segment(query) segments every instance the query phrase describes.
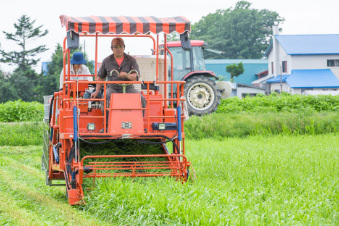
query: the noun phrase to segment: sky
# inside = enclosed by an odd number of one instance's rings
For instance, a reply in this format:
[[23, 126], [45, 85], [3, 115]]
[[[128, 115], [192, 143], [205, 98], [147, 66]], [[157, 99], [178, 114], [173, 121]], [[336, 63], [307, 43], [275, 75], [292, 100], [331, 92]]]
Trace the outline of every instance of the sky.
[[[50, 61], [55, 48], [58, 43], [62, 44], [64, 38], [66, 34], [65, 28], [61, 26], [59, 15], [76, 16], [89, 16], [93, 15], [100, 16], [145, 16], [166, 17], [183, 16], [190, 20], [192, 24], [199, 21], [202, 17], [215, 12], [219, 9], [227, 9], [234, 6], [238, 0], [143, 0], [122, 0], [118, 1], [98, 0], [93, 1], [85, 0], [80, 1], [75, 0], [0, 0], [2, 6], [0, 8], [0, 48], [6, 51], [18, 50], [13, 41], [6, 40], [2, 30], [11, 33], [15, 31], [14, 25], [23, 14], [28, 15], [32, 20], [36, 20], [35, 26], [41, 25], [50, 32], [43, 38], [38, 39], [29, 43], [32, 47], [43, 44], [47, 46], [48, 51], [39, 55], [41, 61]], [[284, 23], [279, 25], [282, 30], [281, 34], [339, 34], [339, 0], [324, 0], [320, 1], [304, 0], [248, 0], [252, 5], [251, 7], [257, 9], [266, 9], [276, 12], [285, 19]], [[142, 54], [147, 50], [140, 50], [141, 45], [132, 40], [126, 40], [126, 52], [137, 55]], [[98, 57], [100, 62], [106, 56], [111, 53], [109, 46], [109, 39], [106, 44], [102, 44], [99, 48], [101, 52]], [[92, 43], [86, 40], [84, 44], [90, 60], [94, 60], [94, 51], [89, 47]], [[0, 70], [11, 72], [14, 68], [4, 64], [0, 64]], [[41, 62], [36, 69], [37, 73], [41, 71]]]

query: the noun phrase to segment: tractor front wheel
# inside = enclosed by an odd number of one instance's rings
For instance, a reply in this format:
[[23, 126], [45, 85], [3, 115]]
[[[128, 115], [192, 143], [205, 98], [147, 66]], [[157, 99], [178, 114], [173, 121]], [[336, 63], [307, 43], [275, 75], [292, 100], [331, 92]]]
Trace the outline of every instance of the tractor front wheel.
[[215, 81], [206, 76], [200, 75], [199, 76], [195, 76], [187, 80], [184, 86], [184, 91], [187, 103], [189, 115], [198, 115], [198, 116], [211, 113], [215, 111], [220, 103], [221, 95], [219, 90], [217, 89]]

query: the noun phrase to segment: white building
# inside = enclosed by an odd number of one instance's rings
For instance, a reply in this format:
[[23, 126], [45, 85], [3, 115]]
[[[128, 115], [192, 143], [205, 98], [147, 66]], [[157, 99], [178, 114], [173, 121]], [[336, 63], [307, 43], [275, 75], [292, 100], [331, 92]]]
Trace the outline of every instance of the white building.
[[265, 89], [263, 88], [251, 86], [244, 84], [236, 83], [232, 83], [232, 90], [231, 97], [237, 97], [240, 99], [241, 99], [247, 96], [253, 97], [254, 96], [258, 96], [256, 95], [261, 94], [265, 95]]
[[273, 26], [273, 40], [265, 54], [268, 60], [268, 80], [264, 81], [269, 92], [286, 92], [294, 94], [339, 94], [339, 34], [299, 35], [279, 35], [278, 26]]

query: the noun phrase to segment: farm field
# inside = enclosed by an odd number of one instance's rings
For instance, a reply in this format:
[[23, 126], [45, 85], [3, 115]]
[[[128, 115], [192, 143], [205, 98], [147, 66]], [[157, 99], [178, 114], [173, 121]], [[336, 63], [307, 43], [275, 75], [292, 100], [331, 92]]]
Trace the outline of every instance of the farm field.
[[196, 181], [182, 184], [170, 178], [132, 179], [124, 178], [101, 180], [96, 185], [96, 190], [86, 196], [87, 205], [72, 207], [67, 204], [64, 187], [48, 187], [44, 185], [44, 174], [40, 169], [42, 147], [38, 145], [34, 146], [0, 146], [0, 225], [169, 225], [253, 225], [272, 224], [295, 225], [339, 225], [339, 143], [338, 134], [332, 133], [319, 135], [294, 135], [250, 136], [243, 138], [237, 138], [186, 140], [187, 155], [194, 167], [197, 177]]

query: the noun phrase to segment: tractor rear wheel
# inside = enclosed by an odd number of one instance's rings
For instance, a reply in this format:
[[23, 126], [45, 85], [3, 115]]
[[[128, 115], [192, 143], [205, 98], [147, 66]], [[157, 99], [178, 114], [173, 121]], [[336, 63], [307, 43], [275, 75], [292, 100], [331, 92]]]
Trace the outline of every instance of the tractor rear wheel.
[[184, 87], [185, 98], [186, 98], [189, 115], [198, 115], [198, 116], [211, 113], [215, 111], [220, 103], [221, 95], [219, 90], [217, 89], [215, 81], [206, 76], [200, 75], [188, 79]]

